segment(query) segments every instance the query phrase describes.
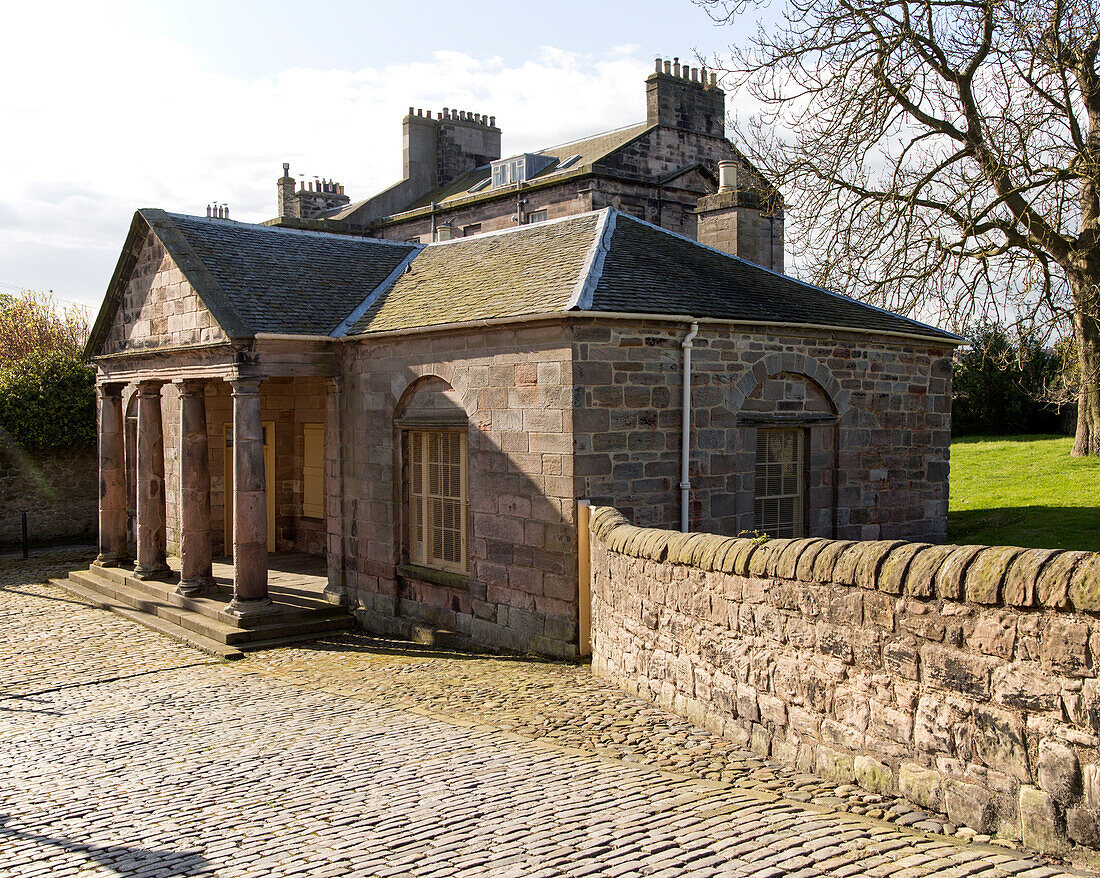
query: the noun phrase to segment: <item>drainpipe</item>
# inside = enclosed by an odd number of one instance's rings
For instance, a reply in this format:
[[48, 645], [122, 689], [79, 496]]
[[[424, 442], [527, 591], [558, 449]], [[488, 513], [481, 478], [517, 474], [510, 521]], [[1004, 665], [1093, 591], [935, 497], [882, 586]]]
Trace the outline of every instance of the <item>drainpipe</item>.
[[681, 532], [689, 531], [690, 488], [689, 471], [691, 411], [691, 362], [692, 340], [696, 337], [699, 327], [698, 322], [692, 322], [689, 330], [682, 342], [683, 358], [682, 438], [681, 480], [679, 485], [681, 496]]

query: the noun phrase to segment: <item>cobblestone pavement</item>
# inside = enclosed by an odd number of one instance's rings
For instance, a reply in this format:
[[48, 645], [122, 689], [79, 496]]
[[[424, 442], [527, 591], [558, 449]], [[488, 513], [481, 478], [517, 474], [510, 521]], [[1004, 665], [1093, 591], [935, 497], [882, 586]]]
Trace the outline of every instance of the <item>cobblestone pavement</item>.
[[[404, 650], [355, 636], [327, 645], [265, 653], [229, 666], [81, 602], [53, 586], [32, 584], [54, 566], [83, 561], [54, 551], [22, 564], [0, 557], [0, 876], [328, 876], [734, 876], [738, 878], [814, 878], [818, 876], [1051, 878], [1061, 872], [1013, 851], [921, 833], [851, 813], [803, 804], [769, 791], [724, 782], [772, 784], [780, 776], [770, 763], [730, 768], [739, 757], [681, 721], [593, 681], [585, 668]], [[684, 746], [694, 750], [684, 762], [673, 761]], [[816, 795], [818, 782], [806, 779], [804, 793]], [[581, 718], [583, 732], [567, 728]]]

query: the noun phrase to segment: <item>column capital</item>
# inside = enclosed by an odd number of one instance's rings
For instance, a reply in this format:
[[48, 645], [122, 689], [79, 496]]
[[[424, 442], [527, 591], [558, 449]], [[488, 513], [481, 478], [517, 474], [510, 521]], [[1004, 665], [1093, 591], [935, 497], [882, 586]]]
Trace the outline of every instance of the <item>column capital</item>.
[[324, 384], [327, 394], [332, 395], [341, 393], [343, 388], [343, 376], [337, 375], [324, 378]]
[[175, 379], [172, 383], [177, 387], [180, 397], [191, 397], [204, 396], [209, 379], [199, 378], [188, 378], [186, 379]]
[[164, 381], [157, 379], [146, 379], [138, 382], [137, 391], [139, 395], [147, 398], [152, 397], [159, 397]]
[[104, 398], [111, 397], [121, 398], [121, 396], [127, 386], [127, 382], [111, 381], [97, 383], [96, 388], [97, 394]]
[[260, 385], [266, 380], [266, 376], [257, 377], [254, 376], [250, 377], [242, 377], [227, 379], [232, 388], [232, 396], [241, 396], [254, 395], [260, 393]]

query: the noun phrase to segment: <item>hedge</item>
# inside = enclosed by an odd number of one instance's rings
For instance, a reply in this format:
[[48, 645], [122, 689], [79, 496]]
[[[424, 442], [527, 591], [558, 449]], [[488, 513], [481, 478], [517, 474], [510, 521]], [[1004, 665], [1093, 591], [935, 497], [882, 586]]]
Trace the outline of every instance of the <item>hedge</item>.
[[10, 441], [25, 450], [36, 451], [65, 448], [88, 448], [96, 444], [96, 408], [94, 372], [72, 353], [51, 352], [25, 358], [0, 368], [0, 447]]

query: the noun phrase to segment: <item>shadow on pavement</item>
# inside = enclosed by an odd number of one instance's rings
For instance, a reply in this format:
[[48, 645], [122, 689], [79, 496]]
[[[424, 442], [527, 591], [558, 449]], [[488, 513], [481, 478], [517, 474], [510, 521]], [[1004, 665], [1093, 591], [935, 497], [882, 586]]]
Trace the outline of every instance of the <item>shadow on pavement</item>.
[[214, 866], [203, 855], [195, 851], [150, 850], [122, 845], [99, 846], [12, 828], [7, 825], [10, 818], [6, 815], [0, 815], [0, 846], [5, 840], [31, 842], [48, 846], [56, 849], [86, 856], [90, 860], [113, 871], [121, 876], [134, 876], [140, 874], [155, 874], [166, 878], [180, 876], [214, 875]]

